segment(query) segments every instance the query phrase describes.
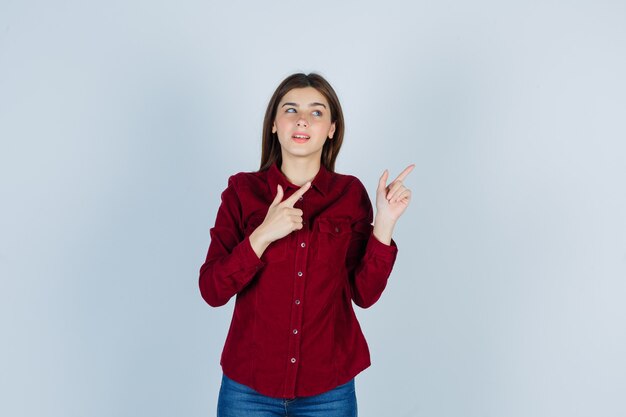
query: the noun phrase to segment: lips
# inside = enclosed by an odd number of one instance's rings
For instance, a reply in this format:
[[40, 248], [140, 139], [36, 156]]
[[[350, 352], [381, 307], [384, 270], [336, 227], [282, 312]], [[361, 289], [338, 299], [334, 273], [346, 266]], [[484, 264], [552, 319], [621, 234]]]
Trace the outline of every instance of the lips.
[[297, 132], [292, 135], [292, 138], [295, 142], [300, 143], [304, 143], [310, 139], [310, 136], [300, 132]]

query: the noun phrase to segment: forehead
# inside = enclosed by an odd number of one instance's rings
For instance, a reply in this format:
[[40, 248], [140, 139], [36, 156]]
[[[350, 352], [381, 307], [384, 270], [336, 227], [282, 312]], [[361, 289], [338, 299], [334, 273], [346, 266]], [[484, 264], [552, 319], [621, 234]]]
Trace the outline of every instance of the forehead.
[[319, 91], [312, 87], [306, 87], [302, 88], [295, 88], [289, 91], [284, 95], [280, 101], [280, 104], [287, 102], [293, 102], [298, 104], [301, 106], [307, 106], [311, 103], [317, 102], [324, 104], [328, 107], [329, 106], [328, 102], [324, 96]]

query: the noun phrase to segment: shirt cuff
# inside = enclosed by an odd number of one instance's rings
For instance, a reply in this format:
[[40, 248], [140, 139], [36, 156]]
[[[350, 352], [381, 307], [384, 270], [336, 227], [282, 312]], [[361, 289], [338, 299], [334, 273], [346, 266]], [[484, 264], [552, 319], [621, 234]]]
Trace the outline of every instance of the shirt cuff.
[[378, 240], [372, 232], [369, 239], [365, 252], [367, 256], [373, 256], [387, 260], [391, 262], [395, 261], [397, 255], [398, 249], [396, 243], [392, 237], [390, 245], [386, 245]]
[[254, 269], [261, 269], [265, 264], [257, 255], [252, 247], [248, 236], [246, 236], [244, 240], [240, 243], [240, 249], [239, 253], [240, 265], [241, 270]]

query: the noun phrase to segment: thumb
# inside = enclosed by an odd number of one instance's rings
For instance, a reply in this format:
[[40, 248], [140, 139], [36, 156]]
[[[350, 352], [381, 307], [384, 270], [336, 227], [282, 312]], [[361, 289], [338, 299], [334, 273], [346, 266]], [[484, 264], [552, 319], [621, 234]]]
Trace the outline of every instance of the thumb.
[[384, 192], [386, 189], [386, 184], [388, 177], [389, 174], [387, 169], [386, 168], [379, 180], [378, 187], [378, 192]]
[[279, 204], [282, 200], [284, 193], [282, 188], [280, 184], [278, 185], [277, 186], [277, 193], [274, 199], [270, 205], [270, 206], [274, 206]]

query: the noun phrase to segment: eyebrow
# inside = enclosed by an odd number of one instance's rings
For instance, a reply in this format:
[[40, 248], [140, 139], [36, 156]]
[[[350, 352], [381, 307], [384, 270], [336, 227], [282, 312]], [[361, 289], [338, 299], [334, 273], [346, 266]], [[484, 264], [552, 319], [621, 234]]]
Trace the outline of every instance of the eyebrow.
[[[313, 102], [309, 104], [309, 107], [316, 106], [321, 106], [325, 108], [326, 110], [326, 105], [322, 103], [317, 102]], [[286, 102], [288, 103], [284, 103], [281, 107], [287, 106], [288, 105], [298, 107], [300, 106], [296, 103], [290, 102]]]

